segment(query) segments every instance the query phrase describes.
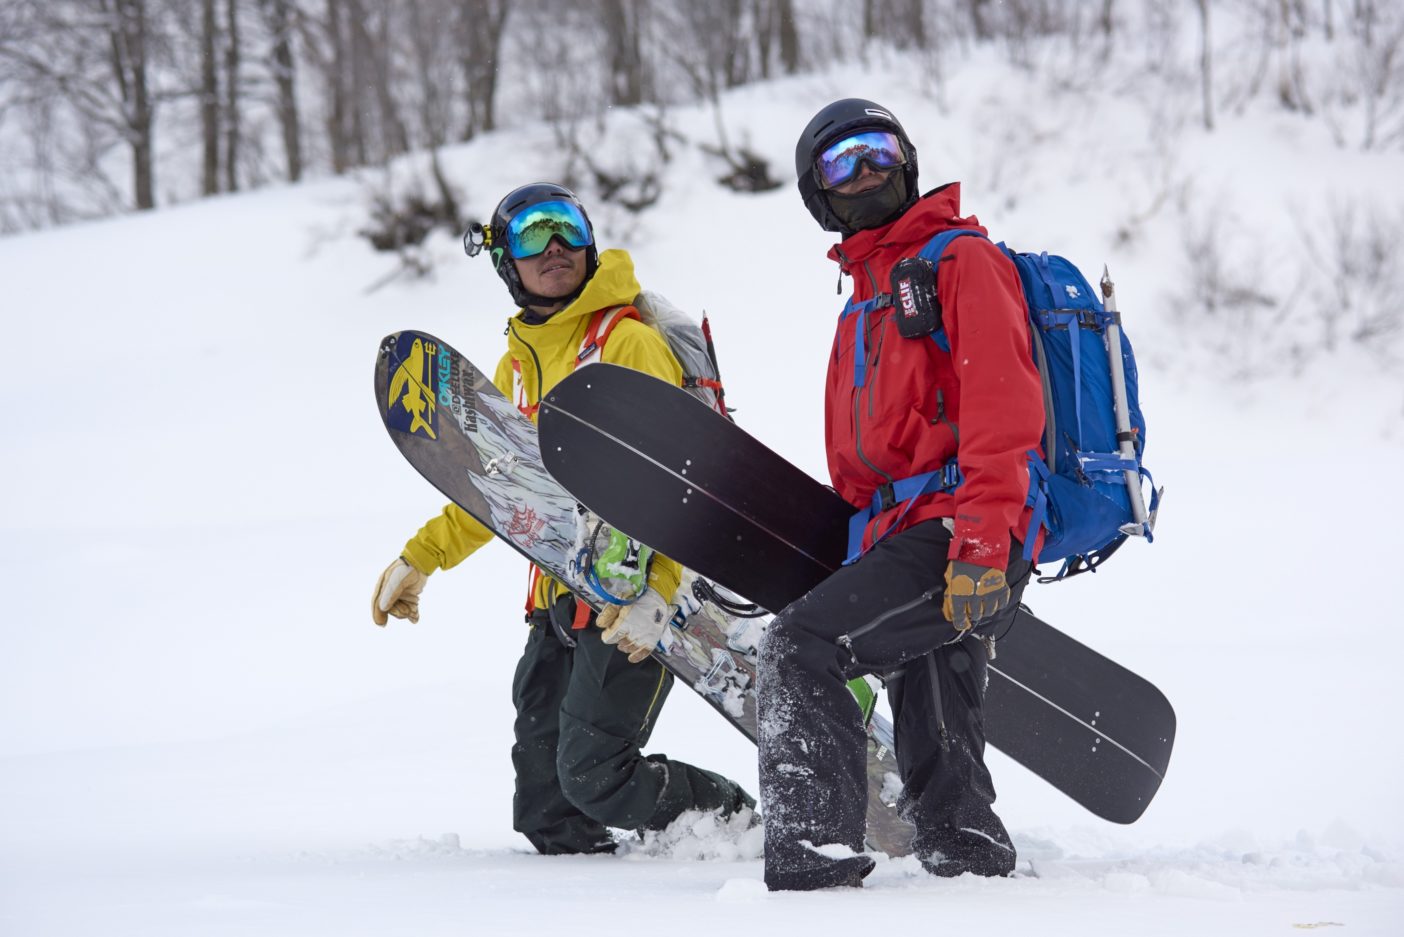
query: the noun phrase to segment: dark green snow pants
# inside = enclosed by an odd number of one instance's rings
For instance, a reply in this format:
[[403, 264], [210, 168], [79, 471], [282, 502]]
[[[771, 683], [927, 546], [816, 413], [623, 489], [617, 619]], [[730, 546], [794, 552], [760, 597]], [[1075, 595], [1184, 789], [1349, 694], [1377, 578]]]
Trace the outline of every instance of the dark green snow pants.
[[574, 599], [567, 597], [557, 602], [557, 626], [552, 625], [546, 612], [535, 612], [524, 651], [517, 668], [512, 691], [517, 714], [512, 755], [515, 770], [514, 825], [543, 854], [609, 852], [616, 847], [606, 827], [634, 830], [660, 830], [686, 810], [722, 808], [725, 814], [755, 803], [737, 784], [719, 775], [659, 755], [641, 756], [674, 678], [653, 658], [634, 665], [614, 647], [603, 643], [593, 621], [585, 629], [572, 631], [568, 624]]

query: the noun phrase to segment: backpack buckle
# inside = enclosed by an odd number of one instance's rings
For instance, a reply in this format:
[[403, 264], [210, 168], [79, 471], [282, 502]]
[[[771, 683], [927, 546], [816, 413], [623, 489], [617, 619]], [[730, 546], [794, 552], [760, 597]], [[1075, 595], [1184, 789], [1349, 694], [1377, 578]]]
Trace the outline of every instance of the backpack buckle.
[[878, 487], [875, 491], [875, 498], [878, 504], [878, 513], [885, 512], [896, 506], [894, 487], [892, 483], [887, 483]]

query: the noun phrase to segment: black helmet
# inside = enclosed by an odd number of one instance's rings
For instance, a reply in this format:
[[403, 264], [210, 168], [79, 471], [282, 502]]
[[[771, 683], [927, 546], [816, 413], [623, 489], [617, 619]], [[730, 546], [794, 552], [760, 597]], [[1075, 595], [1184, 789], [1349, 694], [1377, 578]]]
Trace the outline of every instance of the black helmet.
[[838, 232], [846, 237], [854, 232], [836, 214], [816, 175], [816, 161], [823, 149], [849, 133], [861, 130], [884, 130], [895, 134], [903, 147], [906, 159], [902, 177], [906, 191], [906, 198], [893, 213], [894, 217], [909, 208], [917, 199], [917, 152], [901, 125], [889, 111], [876, 103], [863, 99], [851, 98], [833, 102], [822, 109], [808, 123], [797, 142], [795, 156], [799, 190], [805, 205], [824, 230]]
[[[520, 307], [531, 305], [549, 306], [563, 301], [568, 303], [576, 298], [598, 269], [598, 250], [594, 240], [593, 226], [583, 205], [574, 193], [565, 187], [551, 183], [533, 183], [514, 189], [500, 201], [493, 213], [490, 224], [490, 254], [496, 270], [507, 286], [513, 300]], [[566, 297], [544, 297], [528, 292], [520, 280], [515, 261], [507, 250], [505, 232], [510, 221], [526, 207], [548, 201], [562, 201], [570, 203], [579, 209], [589, 228], [591, 242], [586, 248], [586, 265], [585, 276], [577, 290]]]

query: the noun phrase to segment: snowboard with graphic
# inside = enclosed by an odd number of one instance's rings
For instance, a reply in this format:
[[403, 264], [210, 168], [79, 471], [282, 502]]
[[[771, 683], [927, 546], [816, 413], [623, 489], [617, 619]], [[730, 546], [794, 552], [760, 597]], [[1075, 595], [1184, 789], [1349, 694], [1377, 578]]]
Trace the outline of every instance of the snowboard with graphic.
[[[377, 407], [393, 442], [407, 460], [437, 489], [549, 575], [573, 587], [569, 566], [575, 549], [577, 501], [544, 469], [535, 426], [493, 385], [491, 378], [443, 341], [422, 332], [404, 331], [387, 336], [380, 345], [375, 372]], [[755, 632], [707, 600], [678, 627], [670, 627], [654, 657], [682, 683], [696, 691], [748, 738], [755, 740], [755, 649], [749, 636]], [[910, 852], [911, 826], [899, 817], [891, 803], [896, 770], [890, 725], [878, 714], [870, 723], [868, 842], [873, 848], [898, 856]], [[577, 588], [576, 596], [599, 610], [600, 600]], [[698, 576], [687, 570], [681, 588], [691, 590]]]
[[[585, 505], [615, 526], [767, 609], [778, 612], [839, 568], [845, 556], [851, 507], [833, 492], [682, 390], [647, 375], [608, 365], [593, 365], [568, 376], [546, 395], [538, 415], [546, 469]], [[987, 741], [1100, 817], [1130, 824], [1144, 812], [1162, 782], [1173, 746], [1176, 720], [1167, 698], [1149, 682], [1035, 617], [1023, 606], [990, 661], [985, 720]]]

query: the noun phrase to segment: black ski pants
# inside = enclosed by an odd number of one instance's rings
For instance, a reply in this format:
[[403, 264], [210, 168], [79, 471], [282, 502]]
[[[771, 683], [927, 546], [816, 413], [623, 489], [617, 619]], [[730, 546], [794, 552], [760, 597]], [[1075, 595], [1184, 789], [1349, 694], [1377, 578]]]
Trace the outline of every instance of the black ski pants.
[[614, 647], [603, 643], [594, 624], [575, 632], [568, 628], [574, 600], [568, 596], [557, 602], [555, 624], [544, 611], [535, 615], [514, 679], [515, 735], [512, 757], [515, 771], [514, 826], [543, 854], [612, 852], [616, 846], [606, 827], [634, 830], [660, 830], [686, 810], [722, 808], [726, 814], [754, 803], [737, 784], [721, 776], [656, 754], [644, 757], [640, 750], [646, 743], [675, 679], [653, 658], [634, 665]]
[[765, 880], [771, 889], [807, 889], [840, 882], [846, 874], [826, 846], [834, 843], [859, 853], [863, 848], [867, 797], [865, 732], [859, 708], [844, 684], [858, 674], [879, 674], [885, 681], [893, 714], [898, 768], [903, 787], [898, 809], [915, 827], [914, 851], [931, 873], [1003, 875], [1013, 871], [1015, 854], [1007, 832], [992, 808], [996, 793], [984, 761], [983, 703], [988, 660], [981, 636], [1001, 632], [1011, 619], [1031, 568], [1014, 542], [1006, 575], [1014, 593], [1010, 607], [962, 639], [941, 612], [950, 531], [942, 520], [917, 525], [878, 544], [856, 563], [839, 570], [776, 617], [767, 631], [759, 659], [759, 768], [765, 823]]

